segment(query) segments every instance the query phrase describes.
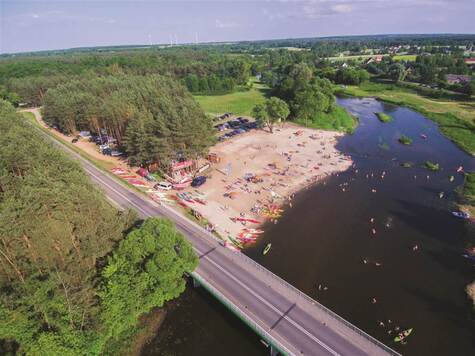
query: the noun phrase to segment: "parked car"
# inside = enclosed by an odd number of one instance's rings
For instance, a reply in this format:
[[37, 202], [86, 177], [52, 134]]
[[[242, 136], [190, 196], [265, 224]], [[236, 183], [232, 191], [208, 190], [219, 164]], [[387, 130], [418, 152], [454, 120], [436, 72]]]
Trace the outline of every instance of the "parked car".
[[112, 150], [111, 152], [111, 156], [117, 157], [118, 156], [122, 156], [124, 153], [120, 151], [116, 150]]
[[162, 181], [154, 185], [154, 189], [171, 190], [172, 188], [172, 184], [168, 182], [164, 181]]
[[77, 137], [75, 138], [73, 138], [71, 142], [74, 143], [78, 142], [79, 140]]
[[112, 154], [112, 149], [108, 147], [106, 148], [105, 148], [101, 150], [102, 154], [111, 156]]
[[205, 183], [207, 178], [204, 176], [199, 176], [195, 178], [194, 178], [191, 184], [192, 187], [198, 187]]
[[234, 129], [240, 126], [241, 124], [240, 122], [236, 120], [237, 121], [232, 120], [234, 121], [229, 121], [227, 122], [231, 129], [232, 128]]

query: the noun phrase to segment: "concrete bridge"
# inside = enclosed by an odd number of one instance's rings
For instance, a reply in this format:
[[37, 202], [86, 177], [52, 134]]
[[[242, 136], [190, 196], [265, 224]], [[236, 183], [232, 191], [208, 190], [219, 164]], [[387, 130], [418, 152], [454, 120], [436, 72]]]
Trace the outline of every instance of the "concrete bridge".
[[90, 162], [51, 136], [41, 131], [44, 136], [52, 140], [62, 149], [79, 161], [91, 178], [114, 204], [121, 208], [131, 208], [137, 211], [141, 217], [162, 216], [174, 221], [177, 227], [192, 244], [200, 260], [199, 266], [191, 275], [195, 282], [208, 290], [214, 297], [218, 299], [258, 334], [269, 346], [271, 354], [302, 355], [400, 355], [393, 350], [342, 318], [243, 254], [234, 252], [220, 245], [219, 241], [200, 226], [168, 207], [158, 205], [147, 197], [131, 189], [108, 173], [97, 168]]

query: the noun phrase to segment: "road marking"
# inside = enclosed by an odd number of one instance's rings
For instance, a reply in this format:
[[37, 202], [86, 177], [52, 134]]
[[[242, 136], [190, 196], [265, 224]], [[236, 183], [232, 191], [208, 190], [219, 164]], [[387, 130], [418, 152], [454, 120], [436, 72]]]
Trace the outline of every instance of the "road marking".
[[[208, 260], [209, 262], [239, 284], [251, 294], [264, 304], [274, 311], [280, 315], [284, 314], [279, 309], [251, 289], [244, 283], [229, 272], [221, 266], [212, 260], [208, 256], [204, 256], [204, 259]], [[306, 335], [325, 349], [333, 355], [336, 356], [340, 356], [337, 352], [320, 340], [304, 328], [298, 324], [291, 318], [288, 316], [284, 316], [284, 320], [285, 319], [300, 331]], [[93, 176], [103, 184], [127, 201], [132, 205], [138, 208], [141, 212], [147, 216], [150, 216], [150, 214], [146, 212], [139, 206], [134, 202], [111, 186], [102, 179], [86, 168], [85, 168], [87, 172]], [[199, 254], [203, 254], [198, 249], [194, 248]]]
[[[264, 304], [276, 312], [280, 315], [284, 314], [279, 309], [248, 287], [248, 286], [226, 270], [206, 256], [207, 257], [203, 257], [208, 260], [213, 265], [239, 284], [251, 294], [261, 301]], [[339, 356], [340, 354], [327, 345], [312, 334], [304, 328], [298, 324], [291, 318], [288, 315], [283, 317], [295, 327], [314, 341], [324, 348], [334, 356]]]

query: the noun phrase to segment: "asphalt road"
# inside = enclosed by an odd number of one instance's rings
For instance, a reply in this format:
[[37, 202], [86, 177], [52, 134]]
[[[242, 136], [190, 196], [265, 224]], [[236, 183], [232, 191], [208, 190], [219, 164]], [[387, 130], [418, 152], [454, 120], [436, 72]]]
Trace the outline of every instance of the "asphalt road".
[[[59, 146], [82, 164], [85, 170], [111, 201], [120, 208], [131, 208], [136, 210], [141, 217], [162, 216], [173, 220], [177, 227], [192, 244], [200, 259], [200, 263], [194, 273], [211, 291], [225, 299], [242, 318], [253, 324], [282, 350], [289, 354], [299, 355], [378, 355], [397, 354], [355, 328], [335, 315], [328, 312], [320, 305], [244, 255], [232, 251], [222, 246], [214, 238], [198, 225], [166, 206], [160, 206], [151, 200], [121, 183], [54, 139]], [[43, 133], [49, 140], [54, 138]]]

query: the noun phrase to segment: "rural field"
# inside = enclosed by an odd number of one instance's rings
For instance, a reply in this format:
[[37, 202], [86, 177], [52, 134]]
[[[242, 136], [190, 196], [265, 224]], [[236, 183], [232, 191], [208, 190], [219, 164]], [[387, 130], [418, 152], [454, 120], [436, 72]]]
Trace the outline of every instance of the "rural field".
[[238, 115], [250, 116], [251, 110], [256, 104], [263, 103], [269, 89], [263, 84], [256, 82], [255, 81], [253, 86], [250, 90], [244, 91], [237, 91], [232, 93], [221, 95], [195, 95], [194, 97], [201, 106], [205, 112], [213, 115], [228, 112]]
[[395, 55], [393, 58], [393, 60], [398, 61], [415, 61], [417, 56], [415, 55]]
[[352, 56], [345, 56], [329, 57], [328, 59], [331, 61], [339, 61], [356, 60], [365, 60], [370, 58], [374, 56], [375, 55], [354, 55]]

